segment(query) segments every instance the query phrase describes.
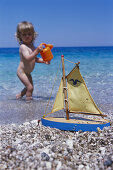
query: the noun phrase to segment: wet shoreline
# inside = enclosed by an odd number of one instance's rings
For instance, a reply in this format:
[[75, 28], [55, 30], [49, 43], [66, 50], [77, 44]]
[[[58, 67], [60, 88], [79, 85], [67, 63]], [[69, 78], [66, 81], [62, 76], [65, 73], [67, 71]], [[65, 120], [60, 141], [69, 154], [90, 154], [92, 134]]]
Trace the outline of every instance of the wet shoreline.
[[41, 117], [44, 115], [46, 106], [47, 106], [47, 102], [46, 98], [45, 100], [40, 98], [36, 98], [30, 101], [26, 101], [25, 98], [21, 99], [11, 98], [7, 99], [4, 99], [0, 100], [0, 124], [10, 124], [12, 123], [21, 124], [27, 121], [31, 121], [37, 119], [37, 120], [42, 118]]
[[[45, 97], [39, 96], [38, 98], [34, 97], [34, 99], [30, 101], [26, 101], [25, 98], [17, 100], [17, 99], [13, 97], [7, 98], [9, 99], [4, 98], [1, 100], [0, 98], [0, 124], [10, 124], [12, 123], [21, 124], [28, 121], [37, 120], [41, 119], [41, 117], [45, 114], [46, 106], [47, 108], [47, 113], [51, 112], [52, 106], [53, 106], [54, 98], [51, 99], [48, 108], [47, 106], [49, 98], [50, 97]], [[113, 104], [109, 103], [110, 104], [98, 104], [99, 109], [105, 114], [106, 114], [108, 119], [112, 120], [113, 114], [112, 109], [113, 111]], [[60, 114], [59, 116], [61, 116]], [[64, 116], [65, 118], [65, 115]]]

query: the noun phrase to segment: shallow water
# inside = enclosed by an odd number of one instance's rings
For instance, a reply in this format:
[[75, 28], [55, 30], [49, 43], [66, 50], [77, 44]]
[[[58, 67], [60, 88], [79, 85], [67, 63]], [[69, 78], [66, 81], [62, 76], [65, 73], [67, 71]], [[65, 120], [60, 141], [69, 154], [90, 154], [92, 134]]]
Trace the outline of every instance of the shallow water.
[[[32, 73], [34, 84], [34, 91], [33, 96], [34, 100], [26, 103], [25, 99], [16, 100], [15, 95], [25, 86], [21, 83], [16, 75], [16, 71], [19, 63], [19, 57], [18, 48], [1, 48], [0, 51], [0, 95], [0, 124], [9, 123], [23, 123], [23, 122], [35, 119], [40, 119], [43, 114], [44, 114], [47, 103], [50, 96], [53, 85], [55, 86], [52, 93], [51, 102], [52, 103], [55, 97], [60, 81], [62, 75], [62, 71], [60, 63], [61, 61], [61, 55], [64, 54], [65, 58], [75, 63], [80, 61], [80, 71], [93, 98], [98, 107], [105, 113], [112, 116], [113, 108], [113, 47], [81, 47], [77, 48], [71, 47], [60, 48], [56, 47], [58, 48], [53, 48], [53, 53], [54, 57], [50, 65], [40, 64], [36, 64], [34, 71]], [[65, 60], [65, 65], [66, 75], [73, 67], [75, 65]], [[60, 68], [57, 76], [57, 80], [54, 85], [56, 74], [60, 64]], [[50, 105], [48, 111], [50, 111], [52, 104]]]

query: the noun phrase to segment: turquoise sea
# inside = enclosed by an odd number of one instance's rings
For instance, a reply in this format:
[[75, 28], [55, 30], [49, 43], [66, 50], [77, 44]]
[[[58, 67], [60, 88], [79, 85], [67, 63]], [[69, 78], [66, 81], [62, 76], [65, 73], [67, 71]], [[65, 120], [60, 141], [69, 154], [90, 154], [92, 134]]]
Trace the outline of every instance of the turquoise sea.
[[[59, 86], [60, 81], [62, 74], [62, 69], [60, 64], [61, 60], [62, 53], [66, 59], [71, 61], [71, 62], [65, 61], [65, 65], [66, 75], [74, 66], [73, 62], [75, 63], [80, 61], [80, 71], [93, 98], [95, 102], [102, 111], [107, 114], [112, 115], [113, 109], [113, 47], [54, 47], [52, 51], [54, 57], [52, 60], [50, 65], [36, 63], [35, 69], [32, 73], [34, 84], [34, 91], [33, 96], [34, 100], [29, 103], [27, 103], [24, 99], [20, 100], [16, 100], [15, 95], [19, 93], [24, 86], [17, 77], [16, 72], [19, 62], [19, 48], [0, 48], [0, 123], [22, 123], [22, 122], [40, 118], [43, 114], [45, 107], [51, 93], [52, 87], [53, 89], [52, 95], [50, 100], [52, 103], [54, 99]], [[55, 78], [58, 70], [58, 73], [56, 83]], [[58, 69], [59, 67], [59, 72]]]

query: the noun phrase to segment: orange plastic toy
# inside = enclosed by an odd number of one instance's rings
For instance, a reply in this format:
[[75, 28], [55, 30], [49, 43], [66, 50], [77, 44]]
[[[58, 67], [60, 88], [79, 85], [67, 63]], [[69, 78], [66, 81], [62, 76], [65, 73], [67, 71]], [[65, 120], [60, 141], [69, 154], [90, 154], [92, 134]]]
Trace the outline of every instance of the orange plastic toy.
[[49, 61], [53, 58], [53, 54], [52, 54], [51, 50], [53, 47], [53, 45], [49, 44], [48, 44], [43, 43], [39, 45], [44, 45], [45, 47], [42, 52], [40, 52], [41, 55], [44, 61]]

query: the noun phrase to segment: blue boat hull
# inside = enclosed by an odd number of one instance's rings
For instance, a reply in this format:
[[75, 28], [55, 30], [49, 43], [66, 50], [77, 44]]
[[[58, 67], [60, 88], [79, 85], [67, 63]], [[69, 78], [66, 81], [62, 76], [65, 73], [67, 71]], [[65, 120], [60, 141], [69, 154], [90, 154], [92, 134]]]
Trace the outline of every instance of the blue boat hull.
[[90, 131], [90, 132], [94, 131], [97, 132], [97, 131], [98, 126], [101, 130], [105, 127], [110, 126], [110, 122], [94, 124], [95, 123], [90, 124], [92, 123], [88, 124], [73, 123], [69, 123], [54, 121], [52, 119], [52, 121], [45, 118], [43, 118], [41, 119], [42, 125], [47, 126], [52, 128], [61, 129], [59, 130], [74, 131], [80, 131], [80, 130], [84, 132], [86, 131]]

